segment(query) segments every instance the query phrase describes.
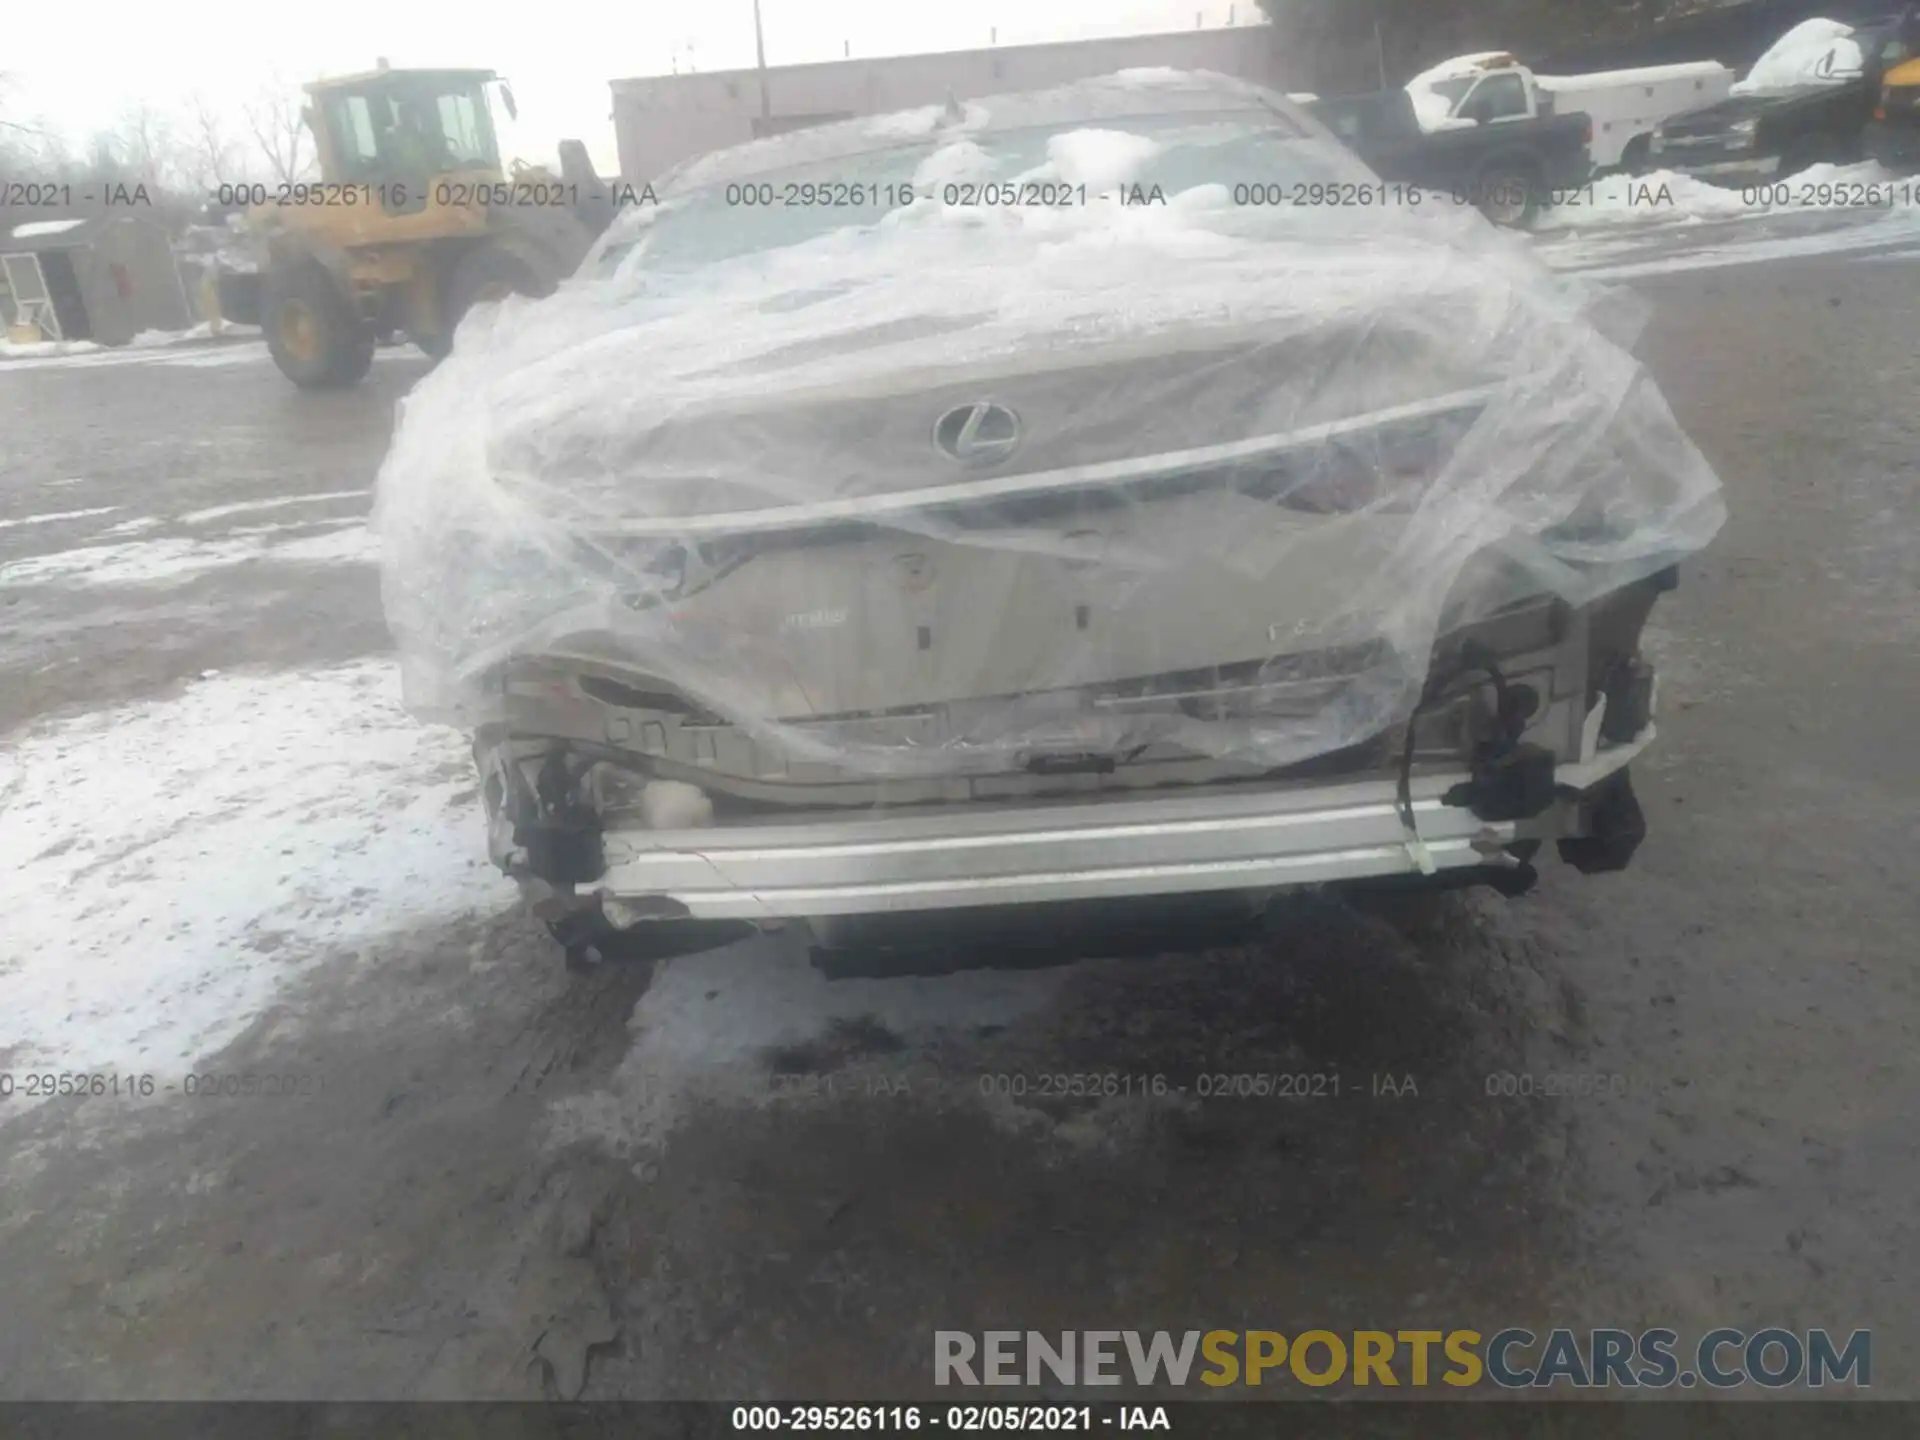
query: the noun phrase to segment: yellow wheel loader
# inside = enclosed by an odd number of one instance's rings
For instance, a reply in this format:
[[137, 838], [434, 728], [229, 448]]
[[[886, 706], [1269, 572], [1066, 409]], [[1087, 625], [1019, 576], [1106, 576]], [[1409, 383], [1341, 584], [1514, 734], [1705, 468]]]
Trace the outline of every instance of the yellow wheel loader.
[[223, 269], [217, 280], [219, 312], [228, 321], [262, 325], [273, 358], [287, 378], [306, 389], [351, 386], [366, 374], [377, 342], [402, 333], [436, 359], [448, 351], [460, 318], [473, 303], [514, 293], [543, 297], [571, 274], [613, 215], [613, 191], [595, 176], [580, 141], [562, 142], [560, 174], [516, 162], [510, 175], [502, 167], [490, 103], [496, 90], [509, 115], [515, 114], [511, 92], [493, 71], [466, 69], [393, 69], [382, 61], [374, 71], [309, 84], [303, 118], [315, 141], [320, 177], [317, 181], [226, 187], [246, 208], [245, 225], [255, 270]]
[[1867, 126], [1864, 146], [1867, 156], [1904, 177], [1920, 176], [1920, 58], [1913, 58], [1885, 71], [1873, 118]]

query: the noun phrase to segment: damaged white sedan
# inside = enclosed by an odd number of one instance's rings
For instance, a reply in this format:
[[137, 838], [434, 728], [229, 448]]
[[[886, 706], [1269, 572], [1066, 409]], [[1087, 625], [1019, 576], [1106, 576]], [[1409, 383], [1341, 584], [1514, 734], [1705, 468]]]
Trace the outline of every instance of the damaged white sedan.
[[794, 133], [702, 158], [655, 185], [658, 203], [628, 211], [559, 295], [475, 311], [447, 361], [411, 394], [377, 490], [387, 608], [402, 650], [409, 704], [473, 731], [496, 860], [566, 940], [674, 920], [776, 922], [1296, 886], [1396, 876], [1524, 890], [1543, 841], [1585, 872], [1623, 866], [1644, 832], [1627, 767], [1653, 738], [1654, 676], [1638, 647], [1651, 606], [1724, 519], [1718, 481], [1617, 334], [1602, 334], [1588, 302], [1467, 210], [1394, 194], [1283, 96], [1220, 77], [1155, 71]]

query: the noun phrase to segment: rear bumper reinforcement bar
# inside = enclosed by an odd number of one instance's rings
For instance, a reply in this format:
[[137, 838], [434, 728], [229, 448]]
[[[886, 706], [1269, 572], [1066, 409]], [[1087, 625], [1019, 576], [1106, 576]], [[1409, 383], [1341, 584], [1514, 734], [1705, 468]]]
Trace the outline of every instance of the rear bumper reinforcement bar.
[[[666, 897], [672, 913], [706, 919], [766, 920], [1078, 900], [1215, 890], [1273, 888], [1421, 872], [1422, 868], [1404, 827], [1392, 779], [1369, 780], [1276, 790], [1181, 794], [1115, 801], [1031, 804], [956, 812], [904, 811], [890, 815], [671, 831], [617, 830], [604, 834], [606, 871], [584, 894], [597, 894], [615, 925], [635, 923], [658, 908], [621, 903]], [[1629, 763], [1654, 737], [1651, 723], [1629, 742], [1604, 747], [1555, 771], [1556, 799], [1544, 812], [1522, 821], [1487, 822], [1439, 797], [1468, 778], [1464, 771], [1416, 777], [1410, 793], [1418, 841], [1436, 870], [1486, 865], [1517, 840], [1562, 838], [1582, 834], [1581, 794]]]

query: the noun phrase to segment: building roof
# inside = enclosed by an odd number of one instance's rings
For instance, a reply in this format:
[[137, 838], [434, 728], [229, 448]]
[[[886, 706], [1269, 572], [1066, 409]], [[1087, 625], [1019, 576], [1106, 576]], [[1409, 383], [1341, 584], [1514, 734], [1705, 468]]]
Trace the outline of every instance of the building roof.
[[499, 78], [496, 71], [489, 69], [430, 67], [390, 67], [326, 77], [306, 84], [302, 89], [311, 94], [377, 82], [424, 81], [429, 83], [448, 82], [463, 83], [467, 82], [486, 83]]
[[18, 253], [62, 249], [92, 244], [107, 227], [131, 225], [164, 228], [161, 222], [140, 207], [117, 206], [107, 213], [83, 216], [48, 217], [17, 223], [9, 230], [0, 233], [0, 253]]
[[25, 222], [15, 225], [9, 233], [11, 238], [24, 239], [55, 235], [71, 231], [88, 223], [84, 217], [70, 217], [58, 219]]
[[[1226, 31], [1272, 32], [1268, 22], [1222, 25], [1177, 31], [1097, 36], [1063, 40], [834, 59], [768, 66], [769, 74], [823, 74], [837, 70], [858, 71], [873, 67], [942, 57], [996, 55], [1027, 55], [1080, 48], [1189, 41], [1194, 35], [1211, 35]], [[615, 78], [608, 83], [616, 94], [627, 89], [642, 89], [677, 80], [742, 80], [759, 76], [758, 66], [723, 70], [678, 72], [674, 74]]]
[[0, 252], [17, 253], [62, 249], [89, 243], [108, 217], [102, 216], [67, 216], [32, 220], [19, 223], [0, 235]]

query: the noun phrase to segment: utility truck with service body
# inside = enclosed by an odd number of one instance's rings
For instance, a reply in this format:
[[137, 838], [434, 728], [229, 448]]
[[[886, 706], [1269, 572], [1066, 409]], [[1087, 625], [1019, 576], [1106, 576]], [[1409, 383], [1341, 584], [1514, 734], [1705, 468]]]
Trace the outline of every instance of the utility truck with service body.
[[1507, 52], [1488, 52], [1450, 59], [1407, 82], [1423, 129], [1433, 133], [1472, 123], [1512, 123], [1550, 114], [1585, 114], [1592, 121], [1588, 155], [1595, 173], [1644, 167], [1655, 130], [1668, 117], [1725, 98], [1735, 80], [1733, 70], [1713, 62], [1696, 62], [1566, 76], [1539, 76]]

